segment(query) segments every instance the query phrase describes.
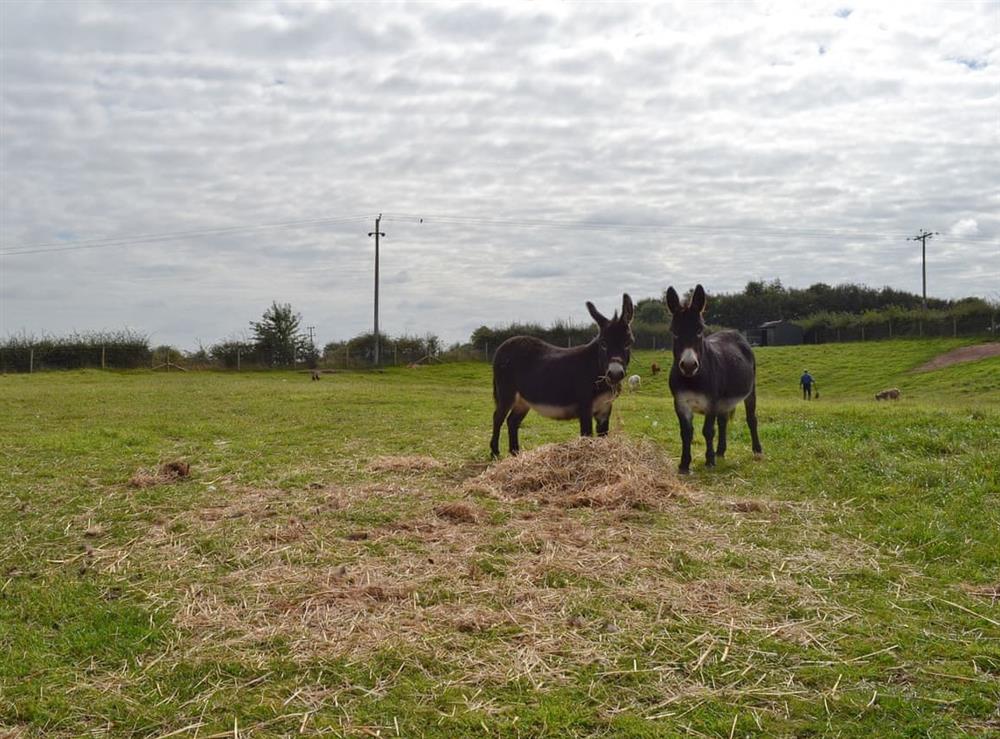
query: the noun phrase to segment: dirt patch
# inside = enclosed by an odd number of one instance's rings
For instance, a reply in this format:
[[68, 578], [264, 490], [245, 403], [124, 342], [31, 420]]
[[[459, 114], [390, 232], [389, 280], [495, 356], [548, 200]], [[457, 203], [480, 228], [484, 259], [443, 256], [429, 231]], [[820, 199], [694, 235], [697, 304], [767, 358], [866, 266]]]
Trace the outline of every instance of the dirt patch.
[[465, 491], [508, 500], [527, 499], [568, 508], [624, 508], [659, 509], [675, 497], [688, 495], [691, 491], [679, 481], [664, 453], [651, 442], [635, 442], [622, 437], [581, 437], [571, 442], [546, 445], [500, 461], [466, 483]]
[[941, 369], [954, 364], [970, 362], [1000, 355], [1000, 342], [993, 342], [958, 348], [940, 355], [932, 359], [914, 370], [914, 372], [926, 372]]

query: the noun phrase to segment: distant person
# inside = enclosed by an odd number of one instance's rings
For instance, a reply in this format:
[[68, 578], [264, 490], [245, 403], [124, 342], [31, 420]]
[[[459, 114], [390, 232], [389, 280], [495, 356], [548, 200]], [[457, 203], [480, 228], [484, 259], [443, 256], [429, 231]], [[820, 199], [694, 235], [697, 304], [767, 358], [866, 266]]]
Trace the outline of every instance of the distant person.
[[800, 385], [802, 389], [804, 400], [812, 400], [812, 389], [815, 382], [813, 378], [806, 369], [800, 379]]

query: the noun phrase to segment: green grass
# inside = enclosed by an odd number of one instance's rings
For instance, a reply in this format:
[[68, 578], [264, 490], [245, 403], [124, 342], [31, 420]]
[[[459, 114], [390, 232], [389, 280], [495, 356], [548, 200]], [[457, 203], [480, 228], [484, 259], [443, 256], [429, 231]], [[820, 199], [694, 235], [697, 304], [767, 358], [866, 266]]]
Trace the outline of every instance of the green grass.
[[[300, 731], [415, 736], [636, 736], [979, 735], [1000, 730], [1000, 606], [977, 594], [1000, 584], [1000, 357], [919, 374], [910, 370], [962, 341], [927, 340], [759, 349], [758, 353], [762, 462], [752, 461], [742, 413], [732, 426], [729, 457], [715, 470], [704, 470], [696, 440], [692, 498], [660, 511], [573, 511], [473, 497], [486, 519], [472, 528], [438, 527], [426, 536], [402, 525], [434, 521], [433, 506], [461, 497], [461, 483], [486, 463], [491, 399], [488, 366], [473, 364], [328, 375], [316, 384], [300, 373], [182, 374], [75, 372], [0, 376], [0, 734], [154, 736], [191, 727], [180, 735], [282, 735]], [[325, 588], [336, 567], [419, 583], [418, 592], [366, 605], [357, 629], [396, 623], [402, 636], [344, 644], [310, 645], [309, 608], [294, 611], [306, 626], [250, 630], [256, 597], [297, 603]], [[649, 363], [669, 364], [667, 354], [639, 353], [630, 369], [643, 375], [643, 389], [616, 402], [612, 433], [650, 439], [676, 458], [680, 441], [664, 374], [648, 376]], [[134, 471], [179, 456], [191, 461], [195, 474], [187, 481], [137, 490], [125, 484]], [[433, 455], [444, 467], [414, 475], [373, 474], [366, 465], [378, 455]], [[522, 429], [522, 448], [574, 438], [575, 427], [529, 415]], [[806, 367], [816, 377], [822, 398], [808, 404], [798, 399], [797, 378]], [[873, 392], [894, 385], [904, 393], [899, 403], [875, 403]], [[762, 512], [732, 513], [727, 501], [758, 500]], [[442, 573], [426, 578], [420, 567], [431, 560]]]

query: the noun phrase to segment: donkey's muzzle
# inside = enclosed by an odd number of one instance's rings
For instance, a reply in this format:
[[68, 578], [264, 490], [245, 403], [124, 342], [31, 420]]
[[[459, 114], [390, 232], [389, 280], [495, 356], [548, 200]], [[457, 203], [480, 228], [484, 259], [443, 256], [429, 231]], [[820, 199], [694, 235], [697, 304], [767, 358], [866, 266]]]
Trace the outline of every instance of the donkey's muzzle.
[[678, 367], [682, 375], [688, 377], [692, 377], [696, 375], [700, 366], [696, 353], [690, 349], [685, 349], [678, 362]]
[[607, 375], [609, 379], [613, 383], [619, 383], [625, 378], [625, 368], [621, 362], [617, 361], [611, 361], [608, 366]]

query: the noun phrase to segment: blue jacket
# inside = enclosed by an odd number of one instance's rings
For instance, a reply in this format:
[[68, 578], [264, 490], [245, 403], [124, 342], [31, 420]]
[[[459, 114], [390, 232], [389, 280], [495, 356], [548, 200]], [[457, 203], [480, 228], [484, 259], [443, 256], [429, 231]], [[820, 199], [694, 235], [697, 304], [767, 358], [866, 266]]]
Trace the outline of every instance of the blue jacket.
[[809, 373], [804, 373], [800, 379], [800, 385], [806, 387], [810, 387], [814, 381], [812, 377]]

